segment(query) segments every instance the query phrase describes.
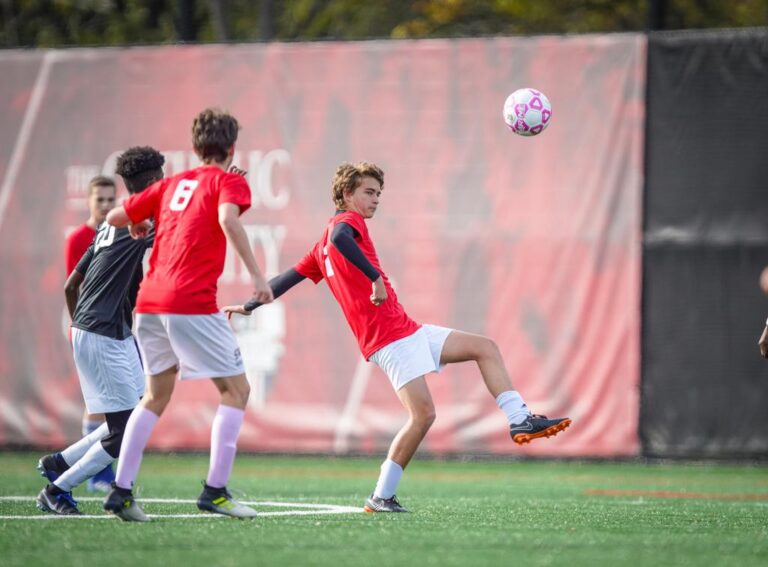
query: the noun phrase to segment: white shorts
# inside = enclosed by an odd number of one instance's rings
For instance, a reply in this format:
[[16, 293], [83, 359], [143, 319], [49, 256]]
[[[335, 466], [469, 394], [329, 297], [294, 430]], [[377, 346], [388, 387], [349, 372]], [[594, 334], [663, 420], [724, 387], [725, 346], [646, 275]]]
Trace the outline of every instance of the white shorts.
[[118, 340], [76, 328], [72, 328], [72, 339], [74, 358], [87, 411], [91, 414], [111, 413], [135, 408], [144, 392], [145, 383], [144, 372], [135, 339], [132, 335], [123, 340]]
[[414, 379], [431, 372], [439, 372], [444, 365], [440, 364], [441, 353], [446, 339], [453, 329], [432, 325], [425, 324], [413, 334], [393, 342], [381, 348], [370, 357], [370, 361], [376, 363], [387, 375], [396, 391], [400, 389]]
[[148, 375], [156, 375], [175, 366], [179, 367], [179, 379], [223, 378], [244, 374], [244, 368], [239, 347], [224, 314], [220, 312], [214, 314], [196, 315], [174, 314], [136, 314], [137, 339]]

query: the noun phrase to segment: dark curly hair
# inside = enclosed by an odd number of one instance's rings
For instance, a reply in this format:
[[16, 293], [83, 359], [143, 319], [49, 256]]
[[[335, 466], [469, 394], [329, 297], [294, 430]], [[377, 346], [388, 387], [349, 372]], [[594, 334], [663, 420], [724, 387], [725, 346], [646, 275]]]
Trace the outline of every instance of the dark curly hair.
[[163, 177], [162, 167], [165, 159], [160, 152], [149, 146], [132, 147], [125, 151], [117, 158], [116, 173], [122, 176], [128, 190], [132, 194], [143, 190], [149, 185]]
[[194, 150], [202, 162], [207, 163], [213, 161], [222, 162], [226, 160], [229, 149], [233, 146], [237, 139], [240, 127], [238, 121], [230, 114], [222, 110], [214, 108], [208, 108], [199, 113], [194, 120], [192, 128], [192, 138]]

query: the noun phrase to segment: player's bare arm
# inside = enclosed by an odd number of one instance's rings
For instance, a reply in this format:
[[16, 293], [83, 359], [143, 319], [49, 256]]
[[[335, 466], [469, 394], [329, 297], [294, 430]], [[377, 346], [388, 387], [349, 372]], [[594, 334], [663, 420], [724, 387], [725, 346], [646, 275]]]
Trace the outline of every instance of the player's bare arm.
[[106, 217], [106, 221], [111, 225], [117, 228], [121, 228], [127, 226], [130, 222], [130, 218], [122, 205], [113, 209], [108, 213]]
[[71, 319], [74, 318], [75, 309], [79, 298], [79, 290], [84, 278], [83, 274], [74, 269], [65, 283], [65, 295], [67, 308]]
[[243, 262], [251, 277], [253, 288], [253, 299], [263, 304], [270, 303], [273, 299], [272, 291], [257, 264], [243, 227], [239, 219], [240, 210], [238, 205], [231, 203], [222, 203], [219, 207], [219, 223], [228, 240], [233, 246]]
[[768, 358], [768, 326], [766, 326], [763, 331], [758, 342], [759, 347], [761, 355], [765, 358]]
[[383, 279], [380, 275], [377, 280], [372, 283], [372, 293], [370, 299], [373, 304], [379, 307], [388, 297], [385, 285]]

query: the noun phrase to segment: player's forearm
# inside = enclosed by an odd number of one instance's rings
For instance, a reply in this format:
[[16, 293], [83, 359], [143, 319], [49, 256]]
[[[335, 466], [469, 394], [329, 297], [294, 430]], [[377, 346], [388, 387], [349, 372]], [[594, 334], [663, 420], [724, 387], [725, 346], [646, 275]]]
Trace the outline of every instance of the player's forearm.
[[119, 206], [114, 209], [110, 210], [107, 215], [106, 220], [109, 224], [118, 228], [121, 228], [126, 226], [130, 223], [130, 219], [127, 214], [123, 206]]
[[[295, 270], [295, 268], [291, 268], [273, 278], [269, 282], [270, 287], [272, 290], [274, 298], [276, 299], [285, 293], [294, 286], [302, 281], [306, 278]], [[262, 303], [252, 300], [243, 305], [247, 311], [251, 311], [262, 305]]]
[[65, 284], [65, 296], [67, 308], [71, 319], [73, 319], [79, 297], [79, 289], [83, 279], [83, 276], [75, 270], [69, 276]]
[[228, 240], [235, 249], [236, 252], [241, 259], [245, 267], [252, 278], [259, 278], [263, 277], [262, 273], [256, 261], [251, 248], [244, 228], [238, 219], [225, 218], [221, 220], [220, 224]]

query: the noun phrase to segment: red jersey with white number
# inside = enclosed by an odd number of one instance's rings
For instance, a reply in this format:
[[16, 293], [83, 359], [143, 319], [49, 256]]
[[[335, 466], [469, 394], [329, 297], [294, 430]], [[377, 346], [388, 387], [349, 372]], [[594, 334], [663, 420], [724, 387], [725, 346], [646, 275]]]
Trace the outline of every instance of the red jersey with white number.
[[[379, 262], [364, 219], [358, 212], [346, 211], [333, 217], [316, 245], [294, 268], [298, 273], [317, 283], [324, 279], [340, 306], [358, 342], [361, 351], [366, 359], [382, 347], [416, 332], [421, 327], [406, 314]], [[343, 222], [354, 228], [358, 234], [355, 239], [362, 252], [383, 278], [388, 297], [379, 307], [371, 303], [372, 283], [362, 271], [351, 263], [330, 243], [329, 239], [335, 226]]]
[[85, 223], [68, 234], [65, 240], [65, 252], [66, 274], [67, 278], [71, 274], [86, 251], [92, 242], [97, 232]]
[[209, 314], [218, 312], [216, 297], [217, 281], [223, 270], [226, 251], [226, 238], [218, 219], [218, 206], [224, 203], [231, 203], [239, 206], [241, 214], [250, 207], [251, 193], [248, 184], [242, 176], [226, 172], [215, 166], [202, 166], [159, 181], [142, 192], [129, 197], [123, 205], [128, 216], [134, 224], [149, 218], [154, 218], [156, 235], [147, 273], [140, 286], [136, 307], [137, 313]]

